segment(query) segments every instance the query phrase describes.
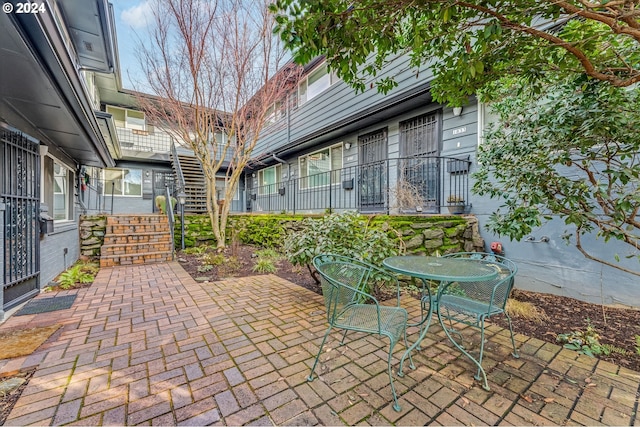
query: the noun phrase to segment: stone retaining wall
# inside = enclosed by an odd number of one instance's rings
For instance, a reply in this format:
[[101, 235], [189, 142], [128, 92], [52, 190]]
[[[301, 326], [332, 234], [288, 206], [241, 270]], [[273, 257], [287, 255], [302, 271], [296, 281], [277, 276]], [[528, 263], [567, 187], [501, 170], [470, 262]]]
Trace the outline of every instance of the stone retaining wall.
[[[477, 218], [471, 215], [461, 216], [450, 216], [444, 215], [430, 216], [408, 215], [372, 215], [371, 224], [402, 240], [408, 254], [433, 254], [437, 251], [441, 254], [465, 251], [485, 251], [484, 241], [480, 234]], [[290, 231], [300, 230], [300, 221], [305, 217], [301, 215], [247, 214], [245, 215], [230, 215], [227, 236], [237, 235], [241, 243], [268, 246], [279, 246]], [[208, 215], [186, 215], [185, 220], [185, 246], [214, 245], [215, 240], [212, 234]], [[180, 224], [178, 218], [175, 230], [176, 242], [180, 242]]]
[[81, 216], [80, 219], [79, 231], [80, 243], [80, 255], [83, 257], [88, 257], [94, 259], [98, 259], [101, 254], [101, 248], [103, 244], [106, 228], [106, 216]]

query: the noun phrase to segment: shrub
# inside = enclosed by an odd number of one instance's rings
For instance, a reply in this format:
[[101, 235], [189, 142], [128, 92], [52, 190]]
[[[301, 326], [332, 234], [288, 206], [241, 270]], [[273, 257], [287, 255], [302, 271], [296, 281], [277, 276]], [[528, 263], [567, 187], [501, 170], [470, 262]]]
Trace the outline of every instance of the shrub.
[[267, 259], [275, 261], [279, 260], [282, 256], [276, 250], [272, 249], [263, 249], [255, 252], [255, 255], [260, 259]]
[[191, 255], [198, 254], [202, 254], [206, 252], [208, 248], [208, 246], [204, 245], [200, 246], [194, 246], [185, 248], [182, 252], [185, 254]]
[[77, 284], [87, 284], [93, 282], [99, 269], [97, 265], [92, 263], [85, 263], [79, 262], [59, 275], [57, 281], [61, 289], [68, 289], [73, 287]]
[[261, 216], [246, 217], [241, 219], [233, 224], [238, 239], [244, 244], [258, 245], [265, 248], [277, 248], [281, 246], [285, 233], [282, 218], [276, 215], [259, 215]]
[[575, 331], [571, 333], [558, 334], [556, 338], [558, 342], [563, 343], [565, 348], [593, 357], [602, 354], [606, 355], [610, 354], [611, 349], [601, 344], [599, 340], [600, 336], [591, 324], [589, 319], [587, 319], [587, 327], [585, 331]]
[[319, 282], [316, 271], [312, 268], [312, 258], [322, 253], [331, 253], [347, 256], [365, 261], [379, 266], [386, 257], [398, 255], [398, 243], [385, 232], [378, 228], [370, 225], [370, 220], [353, 211], [347, 211], [343, 213], [336, 213], [317, 219], [307, 218], [302, 221], [302, 229], [291, 233], [285, 238], [284, 247], [287, 258], [294, 265], [306, 265], [313, 278]]
[[272, 260], [267, 258], [259, 258], [258, 260], [252, 269], [254, 272], [263, 273], [276, 273], [277, 269]]
[[203, 255], [200, 257], [202, 264], [206, 265], [217, 266], [221, 265], [225, 263], [225, 258], [223, 254], [213, 253], [207, 253]]

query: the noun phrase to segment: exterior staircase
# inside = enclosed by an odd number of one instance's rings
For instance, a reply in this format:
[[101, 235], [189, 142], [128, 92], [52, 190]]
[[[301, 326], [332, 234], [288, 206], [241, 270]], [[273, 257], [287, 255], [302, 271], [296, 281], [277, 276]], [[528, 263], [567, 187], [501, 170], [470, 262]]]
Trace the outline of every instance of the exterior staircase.
[[112, 215], [107, 217], [107, 222], [104, 242], [101, 248], [100, 267], [110, 267], [120, 265], [125, 265], [155, 263], [173, 260], [173, 251], [171, 233], [167, 216], [158, 214], [146, 214], [144, 215]]
[[186, 196], [185, 213], [207, 213], [206, 202], [206, 188], [203, 171], [199, 161], [196, 157], [191, 155], [177, 154], [177, 159], [172, 153], [172, 168], [177, 182], [179, 182], [179, 170], [181, 170], [184, 180], [184, 189]]

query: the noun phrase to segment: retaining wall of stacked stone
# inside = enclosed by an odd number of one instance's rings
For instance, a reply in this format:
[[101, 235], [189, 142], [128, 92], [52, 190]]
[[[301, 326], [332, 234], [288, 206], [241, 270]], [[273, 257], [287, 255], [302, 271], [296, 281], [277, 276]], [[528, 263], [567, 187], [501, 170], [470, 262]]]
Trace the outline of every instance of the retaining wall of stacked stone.
[[[469, 215], [463, 216], [371, 215], [370, 220], [373, 225], [381, 228], [402, 240], [407, 252], [411, 254], [433, 254], [437, 251], [441, 254], [464, 251], [485, 251], [485, 244], [480, 234], [477, 217]], [[291, 231], [299, 230], [304, 215], [253, 214], [230, 215], [227, 237], [236, 236], [241, 243], [272, 247], [276, 247], [283, 242], [285, 236]], [[207, 215], [186, 215], [185, 220], [185, 246], [214, 245], [215, 241]], [[175, 230], [176, 242], [180, 243], [181, 229], [178, 216]]]
[[79, 229], [80, 245], [80, 255], [83, 257], [88, 257], [92, 259], [98, 259], [101, 254], [101, 248], [103, 244], [106, 230], [106, 216], [97, 216], [81, 216]]
[[[477, 218], [471, 215], [461, 216], [398, 216], [378, 215], [371, 218], [372, 223], [386, 231], [392, 231], [401, 238], [408, 254], [433, 254], [437, 251], [441, 254], [463, 251], [485, 251], [485, 243], [480, 234]], [[227, 237], [239, 233], [237, 229], [262, 230], [262, 236], [243, 231], [241, 242], [259, 245], [264, 242], [257, 241], [266, 236], [276, 240], [283, 239], [288, 231], [299, 229], [299, 224], [304, 215], [231, 215]], [[80, 229], [81, 255], [99, 259], [106, 228], [106, 216], [87, 216], [81, 218]], [[213, 245], [215, 242], [207, 215], [186, 215], [185, 220], [185, 242], [187, 247], [206, 244]], [[175, 246], [179, 247], [181, 229], [178, 216], [175, 226]]]

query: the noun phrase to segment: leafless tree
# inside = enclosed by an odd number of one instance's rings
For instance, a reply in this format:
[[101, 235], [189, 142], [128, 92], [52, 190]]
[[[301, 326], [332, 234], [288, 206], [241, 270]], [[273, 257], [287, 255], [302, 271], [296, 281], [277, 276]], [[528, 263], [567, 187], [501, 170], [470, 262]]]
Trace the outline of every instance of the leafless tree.
[[[184, 145], [192, 149], [202, 165], [206, 184], [207, 208], [219, 251], [225, 247], [227, 221], [233, 197], [236, 193], [243, 170], [249, 162], [271, 107], [286, 96], [288, 90], [297, 80], [301, 69], [286, 61], [285, 52], [273, 34], [273, 17], [268, 11], [268, 0], [163, 0], [153, 3], [153, 24], [148, 37], [140, 42], [140, 66], [147, 80], [145, 84], [155, 97], [140, 97], [141, 106], [153, 121], [160, 123]], [[216, 182], [224, 181], [223, 195], [217, 195]]]

